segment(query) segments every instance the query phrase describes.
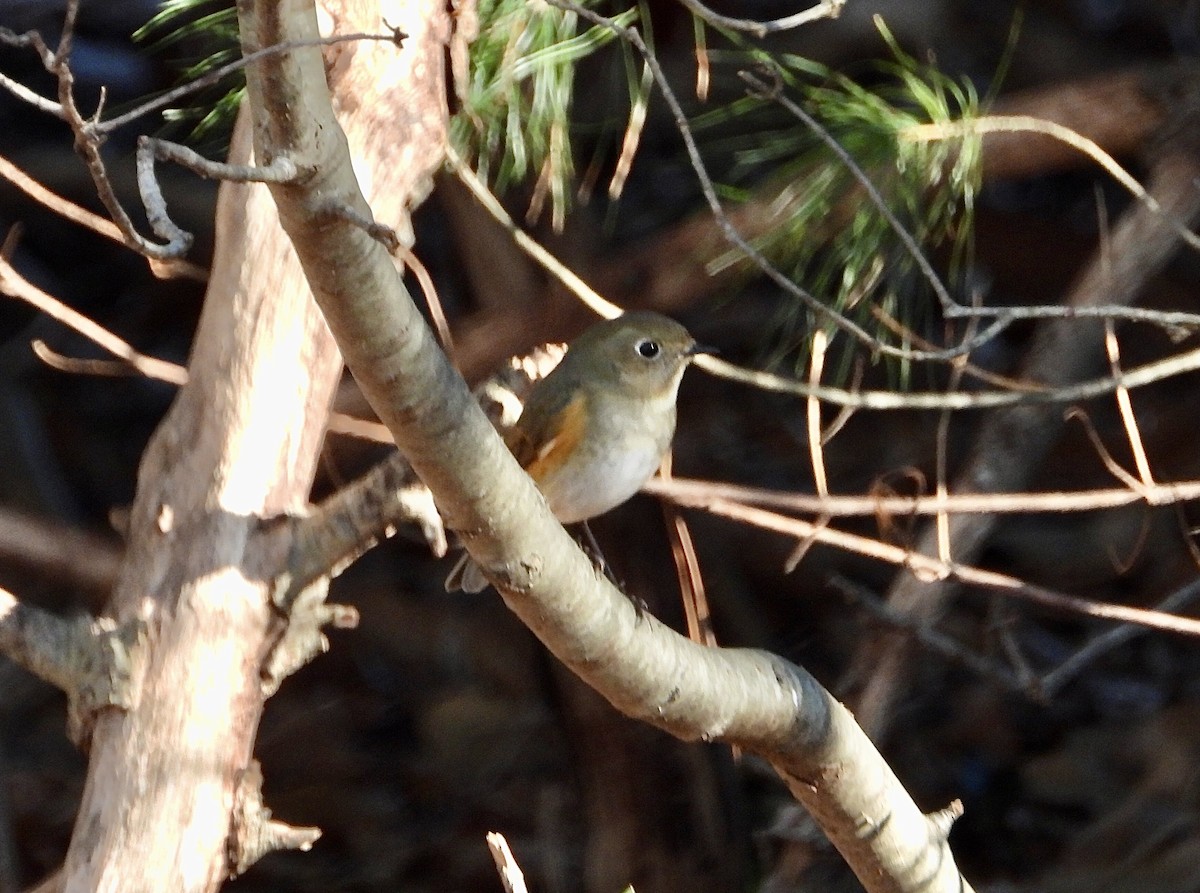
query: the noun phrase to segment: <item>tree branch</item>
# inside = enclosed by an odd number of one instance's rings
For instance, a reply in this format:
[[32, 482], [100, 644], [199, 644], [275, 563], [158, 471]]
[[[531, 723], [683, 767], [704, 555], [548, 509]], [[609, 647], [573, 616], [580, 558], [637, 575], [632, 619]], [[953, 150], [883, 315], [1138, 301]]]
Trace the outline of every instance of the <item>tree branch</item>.
[[[248, 70], [248, 88], [260, 158], [285, 156], [318, 166], [318, 185], [281, 184], [270, 187], [314, 293], [364, 393], [436, 499], [450, 527], [459, 530], [471, 554], [499, 586], [508, 605], [556, 655], [620, 709], [686, 739], [727, 740], [768, 756], [796, 796], [811, 810], [870, 891], [966, 890], [938, 827], [919, 811], [848, 713], [805, 672], [772, 655], [753, 651], [728, 651], [694, 645], [639, 611], [597, 572], [554, 518], [474, 401], [465, 383], [438, 348], [382, 246], [348, 221], [318, 216], [318, 198], [367, 211], [329, 102], [313, 100], [325, 92], [325, 74], [319, 53], [300, 50], [264, 61]], [[241, 7], [241, 33], [249, 51], [273, 43], [309, 39], [317, 30], [310, 8], [300, 17], [297, 3], [246, 2]], [[310, 116], [293, 116], [293, 96], [307, 96]]]
[[86, 615], [64, 618], [23, 603], [7, 590], [0, 589], [0, 651], [33, 674], [64, 691], [69, 698], [68, 727], [72, 739], [79, 743], [87, 740], [96, 711], [106, 707], [128, 707], [132, 696], [129, 686], [129, 650], [137, 640], [138, 630], [136, 623], [121, 629], [110, 621], [94, 620]]
[[[342, 360], [308, 292], [264, 186], [226, 182], [219, 193], [214, 264], [185, 384], [142, 457], [125, 562], [106, 612], [119, 621], [143, 619], [148, 631], [130, 656], [137, 696], [127, 711], [102, 711], [96, 722], [84, 795], [62, 876], [65, 889], [107, 891], [183, 890], [210, 893], [261, 847], [305, 842], [266, 821], [260, 843], [234, 842], [233, 804], [244, 781], [266, 695], [282, 675], [324, 647], [320, 624], [352, 622], [353, 613], [323, 603], [327, 579], [313, 581], [285, 614], [272, 601], [288, 568], [291, 525], [278, 521], [304, 512]], [[427, 73], [441, 65], [442, 44], [425, 35], [398, 51], [392, 43], [366, 41], [325, 72], [314, 48], [321, 77], [318, 101], [334, 82], [344, 100], [343, 116], [362, 170], [372, 172], [378, 219], [401, 231], [433, 168], [416, 157], [427, 135], [408, 131], [402, 139], [394, 126], [424, 92], [445, 100], [442, 82]], [[248, 117], [244, 116], [234, 134], [231, 162], [271, 166], [280, 155], [251, 155]], [[394, 4], [385, 14], [397, 21], [446, 21], [441, 4]], [[337, 21], [347, 24], [380, 15], [375, 3], [330, 4]], [[304, 118], [311, 98], [290, 94], [288, 118]], [[297, 14], [295, 3], [272, 4], [281, 17]]]

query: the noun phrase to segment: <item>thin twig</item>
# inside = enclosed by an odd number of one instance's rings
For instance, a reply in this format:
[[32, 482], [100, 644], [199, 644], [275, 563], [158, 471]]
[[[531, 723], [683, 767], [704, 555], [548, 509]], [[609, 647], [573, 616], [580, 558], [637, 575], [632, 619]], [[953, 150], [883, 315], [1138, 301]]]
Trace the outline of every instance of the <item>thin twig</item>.
[[823, 0], [812, 8], [778, 19], [763, 21], [724, 16], [712, 10], [697, 0], [679, 0], [687, 9], [697, 16], [715, 27], [745, 32], [759, 38], [769, 34], [793, 29], [824, 18], [838, 18], [846, 0]]
[[1144, 489], [1142, 483], [1133, 475], [1124, 469], [1107, 448], [1087, 413], [1080, 408], [1071, 408], [1065, 415], [1065, 420], [1076, 420], [1080, 422], [1093, 447], [1105, 468], [1115, 477], [1131, 489], [1140, 492]]
[[1030, 584], [1015, 577], [970, 566], [944, 562], [939, 559], [858, 535], [830, 528], [823, 528], [811, 523], [722, 499], [687, 499], [676, 496], [671, 497], [683, 504], [750, 525], [801, 539], [810, 537], [823, 544], [886, 562], [934, 577], [952, 577], [960, 582], [980, 586], [1051, 609], [1114, 622], [1136, 624], [1161, 631], [1190, 636], [1200, 636], [1200, 619], [1187, 617], [1123, 605], [1091, 601]]
[[17, 272], [7, 259], [0, 255], [0, 292], [22, 300], [76, 331], [119, 358], [131, 367], [147, 377], [180, 385], [186, 381], [186, 372], [177, 365], [153, 358], [139, 352], [126, 342], [96, 323], [35, 286]]
[[[1134, 414], [1128, 389], [1119, 384], [1115, 392], [1115, 396], [1137, 470], [1143, 486], [1153, 486], [1155, 482], [1152, 475], [1144, 445], [1136, 418]], [[1112, 322], [1107, 321], [1105, 343], [1113, 379], [1119, 383], [1122, 377], [1119, 346]]]
[[58, 215], [113, 241], [123, 242], [122, 234], [112, 221], [88, 210], [54, 193], [6, 158], [0, 156], [0, 175], [30, 198], [48, 208]]
[[[1144, 628], [1130, 625], [1118, 627], [1094, 637], [1051, 671], [1041, 677], [1038, 684], [1045, 698], [1052, 698], [1085, 668], [1104, 654], [1125, 643], [1146, 633]], [[1196, 580], [1173, 592], [1154, 606], [1155, 611], [1174, 612], [1183, 609], [1200, 598], [1200, 580]]]
[[519, 227], [488, 188], [470, 168], [452, 146], [446, 145], [447, 164], [485, 210], [498, 222], [507, 229], [518, 246], [562, 283], [591, 310], [603, 318], [610, 319], [621, 315], [623, 309], [605, 299]]
[[[89, 120], [80, 113], [74, 95], [74, 77], [70, 65], [70, 55], [73, 39], [73, 31], [78, 9], [78, 0], [69, 0], [58, 49], [51, 56], [40, 50], [46, 70], [56, 78], [58, 102], [61, 108], [61, 118], [68, 124], [74, 137], [75, 150], [84, 162], [91, 176], [99, 198], [122, 233], [126, 243], [146, 256], [161, 259], [173, 259], [185, 253], [187, 245], [170, 242], [166, 245], [158, 245], [141, 236], [123, 207], [110, 180], [100, 150], [103, 139], [92, 131], [98, 122], [104, 99], [103, 91], [100, 104]], [[27, 36], [36, 45], [42, 39], [34, 32]], [[190, 236], [181, 241], [190, 244]]]
[[1021, 650], [1013, 631], [1016, 621], [1014, 615], [1012, 603], [999, 598], [993, 598], [988, 606], [989, 626], [993, 631], [1019, 683], [1031, 692], [1036, 692], [1036, 674]]
[[144, 135], [139, 138], [136, 154], [137, 183], [149, 224], [156, 235], [166, 241], [165, 245], [157, 246], [157, 251], [167, 258], [180, 257], [188, 251], [193, 240], [192, 235], [176, 225], [170, 217], [155, 171], [155, 160], [167, 160], [175, 162], [201, 176], [235, 182], [290, 183], [299, 182], [311, 174], [311, 170], [302, 170], [289, 158], [280, 156], [267, 165], [234, 165], [211, 161], [185, 146]]
[[767, 372], [747, 369], [713, 356], [697, 357], [695, 365], [715, 375], [768, 391], [804, 397], [813, 396], [836, 405], [880, 411], [903, 410], [977, 410], [1038, 403], [1058, 403], [1082, 401], [1112, 393], [1119, 385], [1131, 389], [1200, 369], [1200, 347], [1138, 367], [1125, 373], [1118, 384], [1110, 375], [1064, 387], [1016, 392], [1012, 391], [934, 392], [853, 391], [826, 386], [814, 387], [804, 382]]
[[[813, 385], [766, 371], [747, 369], [714, 356], [699, 356], [694, 365], [711, 374], [767, 391], [819, 399], [841, 407], [887, 411], [896, 410], [986, 409], [1036, 402], [1075, 402], [1112, 393], [1119, 385], [1110, 377], [1095, 379], [1065, 388], [1050, 389], [1035, 382], [1021, 382], [1022, 390], [1007, 390], [946, 393], [922, 392], [864, 391]], [[450, 146], [447, 150], [447, 165], [496, 221], [508, 230], [515, 243], [584, 304], [602, 318], [615, 318], [624, 310], [603, 297], [518, 226], [498, 200]], [[1200, 368], [1200, 348], [1141, 366], [1123, 375], [1121, 386], [1133, 389]], [[1200, 315], [1150, 311], [1138, 312], [1139, 308], [1110, 308], [1109, 317], [1136, 319], [1174, 329], [1200, 324]], [[1091, 308], [1043, 308], [1060, 316], [1089, 316]], [[995, 333], [991, 328], [971, 341], [981, 343]], [[1011, 308], [1016, 314], [1027, 308]]]
[[[38, 31], [30, 31], [19, 34], [6, 27], [0, 26], [0, 43], [18, 49], [32, 49], [37, 55], [47, 71], [51, 71], [55, 63], [55, 54], [49, 49]], [[39, 95], [19, 82], [0, 74], [0, 85], [11, 92], [17, 98], [38, 109], [62, 120], [66, 120], [66, 114], [61, 103]]]
[[742, 80], [761, 96], [770, 99], [799, 120], [816, 135], [842, 163], [864, 189], [873, 204], [900, 240], [933, 290], [943, 308], [949, 308], [957, 305], [912, 235], [899, 220], [870, 178], [826, 128], [804, 109], [784, 95], [780, 90], [769, 85], [752, 73], [743, 71], [738, 74]]
[[[0, 175], [32, 199], [60, 216], [124, 246], [130, 247], [121, 230], [109, 219], [88, 210], [51, 191], [8, 160], [0, 155]], [[152, 272], [160, 278], [179, 276], [202, 282], [207, 281], [208, 275], [204, 268], [181, 259], [165, 261], [147, 257]]]
[[[37, 31], [19, 35], [8, 29], [0, 29], [0, 40], [12, 46], [31, 47], [38, 53], [47, 71], [57, 79], [58, 104], [54, 106], [27, 91], [14, 91], [19, 97], [67, 122], [75, 138], [75, 147], [91, 174], [97, 193], [119, 231], [123, 242], [148, 258], [161, 261], [178, 259], [189, 251], [193, 237], [172, 222], [153, 171], [155, 158], [175, 161], [204, 176], [239, 181], [268, 182], [289, 182], [303, 175], [288, 158], [280, 158], [263, 167], [230, 166], [212, 162], [185, 147], [143, 136], [139, 141], [137, 157], [138, 185], [152, 230], [166, 244], [156, 244], [141, 235], [122, 206], [109, 178], [99, 147], [114, 129], [220, 80], [224, 76], [270, 54], [285, 52], [305, 46], [326, 46], [351, 40], [387, 40], [398, 45], [405, 35], [395, 29], [389, 34], [351, 34], [271, 46], [250, 54], [111, 120], [101, 121], [104, 93], [95, 112], [87, 119], [80, 113], [74, 95], [74, 78], [69, 64], [79, 0], [69, 1], [58, 49], [51, 54]], [[13, 88], [8, 79], [2, 79], [0, 85]]]
[[840, 592], [854, 605], [863, 609], [878, 621], [905, 632], [917, 640], [923, 647], [955, 663], [960, 664], [979, 676], [990, 680], [1008, 690], [1028, 695], [1030, 691], [1010, 670], [982, 657], [950, 636], [946, 635], [895, 610], [868, 588], [839, 574], [832, 574], [828, 580], [829, 584]]
[[[828, 496], [828, 488], [824, 460], [820, 401], [810, 396], [806, 403], [807, 437], [814, 478], [814, 485], [818, 496]], [[820, 385], [828, 339], [823, 330], [816, 330], [813, 335], [810, 356], [810, 369], [809, 384], [814, 388]]]
[[186, 96], [219, 83], [224, 77], [268, 56], [308, 47], [328, 47], [344, 42], [366, 40], [391, 42], [399, 45], [405, 35], [397, 29], [388, 34], [356, 33], [303, 41], [294, 41], [266, 47], [239, 58], [175, 88], [120, 115], [99, 123], [96, 127], [97, 134], [105, 135], [149, 113], [171, 105]]
[[[900, 132], [901, 137], [919, 141], [941, 140], [953, 137], [991, 133], [1020, 131], [1040, 133], [1061, 141], [1091, 158], [1137, 199], [1163, 218], [1183, 241], [1194, 249], [1200, 250], [1200, 237], [1179, 220], [1165, 211], [1157, 200], [1110, 155], [1094, 142], [1075, 131], [1053, 121], [1020, 115], [1016, 116], [988, 116], [951, 122], [943, 122], [914, 125]], [[970, 308], [961, 309], [970, 312]]]
[[[660, 500], [680, 587], [688, 635], [692, 641], [714, 647], [717, 643], [703, 579], [691, 534], [679, 507], [667, 500]], [[672, 454], [668, 451], [660, 469], [660, 475], [665, 481], [672, 478]]]
[[[806, 434], [816, 493], [819, 498], [828, 497], [829, 493], [824, 461], [820, 401], [810, 396], [806, 402]], [[815, 387], [819, 386], [828, 342], [828, 338], [823, 330], [817, 329], [813, 334], [810, 356], [809, 385]], [[809, 536], [801, 541], [785, 561], [784, 565], [785, 573], [792, 573], [807, 554], [814, 540]], [[828, 514], [822, 514], [816, 520], [817, 526], [825, 526], [832, 520]]]
[[[948, 446], [951, 413], [944, 409], [939, 415], [936, 433], [935, 476], [936, 496], [945, 497], [948, 492], [947, 480]], [[949, 515], [945, 512], [937, 512], [935, 520], [938, 550], [937, 554], [944, 561], [949, 562], [953, 558], [950, 537]], [[948, 391], [958, 391], [969, 363], [966, 356], [955, 359], [952, 363]], [[977, 319], [968, 320], [966, 337], [969, 337], [978, 325]]]
[[[1050, 702], [1085, 669], [1105, 654], [1131, 640], [1147, 634], [1147, 627], [1129, 624], [1119, 626], [1095, 636], [1059, 664], [1056, 668], [1041, 675], [1030, 674], [1024, 682], [1013, 672], [984, 659], [962, 644], [913, 618], [890, 607], [867, 588], [840, 575], [831, 575], [829, 583], [882, 622], [908, 633], [928, 649], [1007, 689], [1024, 694], [1040, 702]], [[1180, 610], [1200, 599], [1200, 581], [1194, 581], [1172, 593], [1154, 605], [1154, 610], [1166, 613]]]
[[[53, 368], [76, 374], [111, 375], [127, 372], [178, 386], [185, 385], [189, 377], [185, 367], [141, 353], [111, 332], [30, 283], [0, 253], [0, 292], [28, 303], [117, 357], [122, 365], [118, 367], [104, 361], [82, 359], [67, 357], [51, 349], [42, 340], [33, 340], [32, 348], [37, 356]], [[382, 443], [393, 443], [392, 438], [384, 425], [334, 412], [330, 416], [328, 430]]]
[[546, 0], [550, 5], [573, 12], [596, 25], [609, 29], [633, 46], [649, 66], [671, 113], [703, 195], [725, 239], [739, 250], [770, 280], [800, 301], [817, 316], [876, 353], [914, 361], [944, 361], [969, 352], [993, 337], [1009, 325], [1010, 321], [1002, 316], [993, 321], [976, 342], [965, 342], [952, 348], [934, 351], [922, 351], [885, 344], [856, 323], [817, 299], [779, 270], [741, 234], [727, 215], [707, 170], [683, 108], [655, 56], [636, 29], [624, 26], [587, 8], [566, 0]]
[[[96, 377], [127, 377], [140, 376], [155, 380], [168, 380], [141, 370], [124, 359], [110, 360], [70, 357], [51, 348], [42, 339], [34, 339], [29, 343], [33, 352], [44, 364], [57, 371], [75, 375], [86, 375]], [[180, 381], [170, 380], [170, 384], [181, 385], [186, 379], [186, 371], [181, 367], [177, 367], [180, 371]]]
[[675, 477], [668, 481], [654, 478], [643, 487], [649, 494], [674, 496], [687, 501], [707, 498], [728, 500], [798, 513], [839, 517], [891, 515], [986, 514], [1085, 512], [1143, 503], [1153, 506], [1179, 504], [1200, 498], [1200, 480], [1162, 483], [1149, 487], [1123, 488], [1054, 492], [979, 493], [910, 496], [840, 495], [821, 496], [751, 487], [737, 484]]
[[497, 832], [489, 832], [486, 836], [486, 842], [495, 862], [505, 893], [528, 893], [523, 873], [518, 865], [504, 836]]
[[455, 348], [452, 332], [433, 278], [413, 250], [400, 246], [400, 256], [407, 269], [411, 271], [417, 280], [432, 322], [442, 348], [453, 363], [455, 359]]
[[364, 212], [340, 200], [319, 200], [314, 203], [314, 213], [318, 215], [330, 215], [359, 228], [385, 248], [389, 254], [395, 255], [401, 247], [401, 241], [395, 230], [386, 224], [376, 221], [368, 210]]

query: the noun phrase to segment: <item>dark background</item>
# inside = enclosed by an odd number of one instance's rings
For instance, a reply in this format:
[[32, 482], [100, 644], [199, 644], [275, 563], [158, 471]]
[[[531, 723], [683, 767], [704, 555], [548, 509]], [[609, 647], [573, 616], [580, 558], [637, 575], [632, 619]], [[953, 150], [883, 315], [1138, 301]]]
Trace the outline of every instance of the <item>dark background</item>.
[[[335, 582], [330, 598], [361, 610], [359, 629], [331, 632], [332, 651], [290, 679], [268, 705], [258, 744], [269, 806], [284, 820], [325, 830], [313, 852], [270, 856], [230, 890], [499, 890], [482, 835], [504, 831], [536, 890], [637, 890], [852, 889], [854, 882], [765, 767], [719, 746], [684, 745], [620, 717], [556, 665], [493, 594], [447, 596], [440, 587], [447, 567], [404, 534], [373, 551]], [[961, 797], [967, 809], [951, 841], [976, 890], [1200, 890], [1200, 695], [1195, 641], [1150, 633], [1105, 655], [1047, 704], [1008, 690], [922, 650], [912, 686], [897, 710], [884, 754], [926, 810]], [[132, 500], [138, 456], [173, 396], [170, 386], [138, 379], [68, 375], [42, 366], [28, 346], [37, 337], [69, 357], [103, 357], [99, 349], [15, 301], [0, 299], [0, 508], [92, 533], [98, 553], [120, 548], [110, 516]], [[882, 592], [894, 570], [816, 546], [792, 576], [780, 571], [793, 543], [697, 514], [689, 515], [722, 643], [770, 648], [805, 666], [839, 695], [852, 694], [848, 658], [874, 624], [827, 583], [834, 571]], [[1187, 540], [1189, 510], [1132, 510], [1004, 520], [979, 564], [1091, 598], [1149, 605], [1196, 575]], [[22, 226], [14, 259], [24, 275], [151, 355], [184, 363], [203, 294], [198, 282], [156, 280], [134, 254], [56, 217], [0, 182], [0, 227]], [[1128, 200], [1084, 165], [988, 184], [980, 199], [972, 280], [996, 303], [1057, 302]], [[86, 763], [66, 740], [63, 696], [0, 659], [0, 891], [21, 889], [54, 869], [65, 855]], [[1193, 81], [1200, 38], [1200, 2], [1078, 2], [1029, 2], [1002, 94], [1167, 65]], [[803, 404], [690, 373], [682, 391], [676, 473], [811, 493]], [[887, 53], [869, 19], [879, 10], [906, 50], [987, 89], [1010, 37], [1011, 3], [850, 3], [840, 20], [810, 26], [773, 43], [853, 73]], [[623, 202], [613, 210], [598, 199], [578, 210], [553, 247], [603, 280], [618, 278], [629, 252], [653, 246], [699, 210], [698, 192], [668, 118], [655, 108]], [[484, 292], [467, 262], [484, 227], [446, 182], [417, 214], [418, 248], [455, 323], [512, 304], [520, 349], [579, 329], [559, 298]], [[81, 97], [108, 86], [110, 108], [173, 84], [174, 69], [129, 40], [155, 7], [140, 3], [84, 4], [74, 60]], [[832, 490], [858, 494], [912, 466], [931, 476], [936, 415], [858, 413], [827, 449]], [[994, 606], [984, 593], [965, 591], [940, 626], [974, 652], [1005, 663], [995, 630], [1003, 622], [1035, 670], [1051, 669], [1099, 627], [1068, 615]], [[667, 623], [682, 624], [659, 507], [641, 496], [594, 525], [617, 575]], [[0, 153], [62, 195], [100, 210], [64, 125], [0, 93]], [[756, 365], [768, 353], [781, 296], [753, 280], [669, 310], [732, 359]], [[1134, 403], [1159, 480], [1197, 478], [1194, 376], [1139, 391]], [[55, 610], [98, 610], [104, 596], [4, 551], [0, 584]], [[1113, 486], [1079, 427], [1070, 426], [1035, 478], [1037, 490]], [[176, 219], [199, 237], [192, 260], [208, 262], [214, 185], [169, 169], [167, 190]], [[692, 24], [679, 7], [655, 4], [656, 47], [683, 95], [691, 83]], [[1200, 311], [1196, 254], [1184, 251], [1147, 286], [1139, 304]], [[381, 449], [330, 438], [319, 493], [363, 470]], [[55, 35], [61, 11], [55, 3], [0, 1], [0, 24]], [[577, 101], [581, 121], [605, 119], [623, 102], [619, 78], [589, 78]], [[49, 96], [54, 89], [30, 53], [0, 49], [0, 70]], [[133, 208], [132, 128], [107, 144], [112, 173]], [[1157, 331], [1122, 329], [1129, 364], [1173, 349]], [[1028, 329], [1017, 329], [989, 348], [988, 365], [1007, 372], [1028, 342]], [[1122, 441], [1109, 400], [1086, 406], [1110, 446]], [[791, 12], [792, 3], [747, 2], [721, 10], [761, 18]], [[963, 413], [951, 428], [955, 456], [970, 440], [980, 418]], [[1155, 136], [1122, 160], [1141, 175]], [[874, 520], [839, 525], [875, 534]], [[909, 522], [888, 535], [903, 543]]]

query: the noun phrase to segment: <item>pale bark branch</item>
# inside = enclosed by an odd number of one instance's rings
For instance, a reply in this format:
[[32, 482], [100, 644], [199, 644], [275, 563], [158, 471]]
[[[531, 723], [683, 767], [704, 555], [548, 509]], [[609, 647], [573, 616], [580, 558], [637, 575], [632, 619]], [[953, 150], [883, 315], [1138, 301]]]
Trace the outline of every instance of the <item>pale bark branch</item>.
[[296, 584], [305, 585], [322, 575], [336, 575], [379, 541], [392, 535], [398, 523], [414, 523], [420, 529], [435, 556], [443, 557], [448, 547], [445, 530], [428, 489], [418, 482], [407, 462], [401, 455], [395, 454], [377, 465], [361, 478], [332, 495], [306, 517], [296, 522], [293, 551], [293, 572]]
[[24, 603], [6, 590], [0, 588], [0, 652], [35, 675], [65, 692], [68, 697], [68, 730], [73, 740], [81, 742], [87, 739], [96, 711], [108, 707], [127, 708], [132, 696], [129, 686], [130, 649], [138, 639], [138, 626], [118, 627], [110, 621], [95, 620], [85, 615], [62, 617]]
[[[810, 809], [869, 890], [967, 890], [938, 827], [920, 812], [845, 709], [803, 671], [768, 653], [698, 647], [639, 611], [602, 577], [551, 515], [444, 355], [402, 284], [384, 248], [347, 221], [314, 215], [318, 198], [367, 211], [331, 108], [313, 99], [325, 92], [325, 74], [319, 53], [302, 50], [252, 66], [247, 75], [258, 152], [264, 159], [283, 154], [318, 166], [314, 184], [270, 187], [312, 288], [361, 388], [437, 501], [450, 527], [460, 531], [470, 552], [500, 588], [508, 605], [559, 658], [622, 710], [686, 739], [727, 740], [769, 757], [796, 796]], [[242, 4], [241, 32], [248, 48], [311, 38], [317, 28], [314, 15], [281, 15], [273, 3]], [[310, 116], [290, 115], [294, 96], [306, 96]]]
[[[184, 387], [143, 455], [124, 565], [106, 611], [119, 621], [142, 620], [147, 634], [130, 653], [134, 696], [127, 710], [101, 711], [93, 732], [88, 778], [62, 876], [66, 891], [213, 891], [235, 870], [272, 846], [305, 844], [311, 833], [290, 831], [257, 813], [261, 833], [233, 841], [235, 800], [244, 783], [265, 698], [283, 675], [326, 647], [321, 626], [355, 622], [354, 611], [323, 603], [328, 578], [316, 578], [284, 612], [272, 603], [286, 583], [293, 525], [282, 520], [304, 512], [333, 392], [342, 370], [341, 357], [315, 307], [264, 186], [225, 182], [219, 191], [215, 261]], [[419, 164], [410, 148], [430, 143], [424, 133], [397, 135], [396, 120], [409, 112], [396, 84], [444, 98], [444, 86], [426, 74], [441, 63], [442, 44], [423, 35], [402, 47], [379, 41], [335, 46], [328, 75], [344, 98], [343, 116], [362, 169], [374, 173], [376, 216], [398, 230], [407, 230], [408, 210], [421, 200], [432, 166]], [[396, 3], [384, 13], [397, 22], [445, 19], [439, 4]], [[236, 128], [231, 161], [270, 166], [279, 155], [251, 155], [248, 117]], [[341, 24], [379, 20], [377, 4], [346, 1], [334, 16]], [[287, 117], [303, 119], [311, 98], [292, 94]], [[284, 18], [297, 14], [297, 4], [285, 2], [271, 9]], [[313, 48], [321, 75], [319, 99], [329, 90], [319, 51]]]

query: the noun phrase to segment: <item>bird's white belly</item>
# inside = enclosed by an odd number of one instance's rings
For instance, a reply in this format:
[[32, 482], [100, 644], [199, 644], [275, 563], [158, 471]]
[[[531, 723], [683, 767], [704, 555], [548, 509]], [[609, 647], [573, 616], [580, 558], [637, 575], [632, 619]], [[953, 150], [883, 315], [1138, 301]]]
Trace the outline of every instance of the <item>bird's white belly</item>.
[[555, 474], [542, 481], [541, 488], [553, 513], [564, 524], [573, 523], [601, 515], [631, 498], [654, 473], [661, 463], [662, 452], [656, 444], [647, 439], [641, 446], [610, 456], [588, 462], [581, 468], [565, 467]]

